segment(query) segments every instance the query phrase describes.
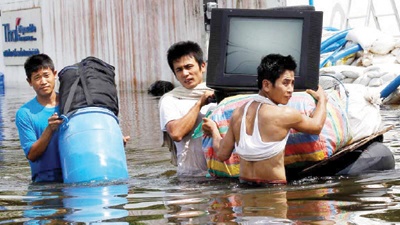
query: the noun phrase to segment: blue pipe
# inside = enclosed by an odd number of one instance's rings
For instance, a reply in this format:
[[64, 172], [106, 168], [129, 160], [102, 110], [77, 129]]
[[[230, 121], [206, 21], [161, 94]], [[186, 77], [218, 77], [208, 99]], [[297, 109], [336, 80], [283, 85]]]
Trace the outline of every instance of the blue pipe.
[[399, 87], [400, 83], [400, 75], [398, 75], [397, 78], [396, 78], [392, 81], [380, 92], [380, 96], [381, 98], [385, 98], [387, 97]]
[[333, 62], [335, 62], [340, 59], [344, 57], [357, 52], [363, 49], [362, 48], [359, 44], [357, 44], [355, 45], [350, 47], [341, 51], [340, 51], [333, 55], [332, 59], [330, 60]]
[[346, 36], [349, 30], [345, 30], [340, 32], [339, 32], [328, 38], [321, 43], [321, 52], [323, 51], [329, 46], [335, 42], [336, 42], [341, 39], [344, 39]]
[[320, 69], [326, 65], [332, 58], [336, 53], [340, 51], [339, 47], [338, 49], [337, 49], [327, 57], [320, 63]]
[[344, 39], [341, 39], [335, 42], [327, 47], [323, 50], [322, 49], [321, 54], [334, 51], [340, 48], [346, 44], [347, 40], [343, 38]]
[[309, 5], [312, 6], [314, 5], [314, 1], [313, 0], [309, 0]]
[[344, 57], [357, 52], [358, 51], [362, 50], [362, 47], [358, 44], [357, 44], [353, 46], [343, 50], [339, 51], [341, 49], [338, 49], [328, 57], [323, 60], [320, 64], [320, 68], [324, 67], [326, 63], [328, 63], [330, 60], [334, 65], [336, 61]]
[[329, 31], [339, 31], [339, 29], [334, 27], [323, 27], [324, 30]]

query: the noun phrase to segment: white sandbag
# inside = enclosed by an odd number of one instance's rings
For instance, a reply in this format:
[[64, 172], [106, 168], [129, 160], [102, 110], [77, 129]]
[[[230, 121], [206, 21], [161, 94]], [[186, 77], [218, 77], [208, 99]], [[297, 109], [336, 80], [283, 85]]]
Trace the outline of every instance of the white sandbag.
[[[353, 136], [353, 142], [369, 136], [379, 131], [382, 125], [382, 120], [380, 112], [380, 94], [375, 90], [362, 85], [356, 84], [344, 84], [345, 88], [349, 91], [348, 104], [348, 113], [349, 121]], [[341, 96], [345, 96], [343, 93]]]
[[363, 73], [363, 69], [362, 67], [352, 66], [347, 66], [346, 68], [345, 66], [341, 72], [342, 74], [348, 78], [351, 78], [356, 79], [362, 75]]
[[326, 74], [321, 74], [319, 77], [319, 85], [325, 90], [332, 89], [336, 90], [337, 88], [340, 84], [336, 79], [332, 78], [332, 75]]
[[346, 40], [349, 40], [359, 44], [365, 50], [369, 51], [373, 44], [382, 34], [382, 32], [376, 29], [369, 27], [357, 27], [359, 28], [354, 28], [350, 30], [346, 36]]
[[380, 69], [381, 67], [377, 65], [373, 65], [375, 66], [369, 66], [363, 69], [363, 72], [364, 74], [370, 71], [380, 71]]
[[320, 74], [324, 74], [335, 75], [336, 73], [336, 72], [332, 67], [334, 66], [329, 66], [331, 67], [324, 67], [320, 69]]
[[388, 83], [395, 79], [398, 76], [394, 73], [390, 72], [384, 72], [382, 76], [381, 77], [382, 82], [384, 83]]
[[372, 63], [373, 65], [380, 64], [393, 64], [397, 62], [397, 58], [391, 54], [382, 55], [378, 54], [374, 54], [372, 59]]
[[396, 56], [396, 63], [400, 63], [400, 51]]
[[395, 56], [397, 56], [400, 52], [400, 48], [398, 47], [397, 47], [393, 49], [390, 53]]
[[382, 72], [381, 74], [380, 70], [370, 70], [372, 71], [368, 71], [364, 73], [364, 76], [367, 76], [372, 79], [373, 78], [378, 78], [382, 76]]
[[353, 78], [347, 78], [343, 79], [342, 83], [352, 83], [356, 80]]
[[375, 78], [372, 78], [369, 83], [368, 86], [371, 87], [378, 87], [382, 85], [383, 83], [382, 79], [379, 77]]
[[354, 79], [358, 78], [362, 73], [363, 75], [363, 68], [361, 67], [352, 66], [348, 65], [338, 65], [334, 66], [326, 67], [320, 69], [320, 73], [331, 74], [342, 74], [344, 77], [342, 79], [348, 78], [352, 78]]
[[336, 73], [334, 76], [339, 80], [341, 81], [341, 80], [345, 79], [345, 76], [344, 75], [340, 73]]
[[369, 76], [362, 75], [353, 82], [355, 84], [359, 84], [364, 86], [368, 86], [369, 82], [370, 82], [371, 78], [367, 77]]
[[396, 45], [395, 39], [391, 36], [387, 34], [383, 33], [378, 37], [378, 39], [373, 42], [371, 48], [368, 50], [372, 52], [372, 53], [384, 55], [387, 54], [395, 48], [395, 43]]
[[[387, 72], [395, 73], [396, 74], [400, 74], [400, 64], [394, 63], [384, 63], [380, 64], [376, 64], [370, 67], [374, 69], [374, 70], [378, 70], [382, 72], [382, 73]], [[364, 70], [364, 73], [368, 72], [366, 71], [368, 70]]]
[[361, 73], [358, 73], [354, 71], [343, 71], [341, 72], [345, 77], [353, 79], [358, 79], [356, 78], [360, 77]]

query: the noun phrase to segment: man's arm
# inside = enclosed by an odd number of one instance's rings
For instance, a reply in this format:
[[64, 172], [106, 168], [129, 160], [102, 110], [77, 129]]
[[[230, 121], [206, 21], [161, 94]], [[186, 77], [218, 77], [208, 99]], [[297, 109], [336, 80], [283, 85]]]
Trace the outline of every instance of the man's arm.
[[181, 118], [179, 119], [173, 120], [167, 123], [166, 125], [166, 129], [168, 133], [173, 140], [177, 142], [181, 141], [186, 135], [192, 131], [195, 125], [198, 115], [200, 111], [202, 106], [209, 104], [208, 99], [210, 97], [214, 95], [214, 91], [206, 91], [196, 103], [188, 112], [188, 113]]
[[55, 114], [49, 118], [48, 121], [48, 125], [40, 137], [31, 147], [27, 156], [28, 159], [33, 162], [37, 160], [45, 151], [50, 141], [53, 134], [58, 128], [59, 126], [63, 121], [58, 119], [58, 116], [59, 115]]
[[293, 122], [290, 126], [298, 131], [311, 134], [320, 134], [321, 131], [325, 123], [326, 117], [327, 112], [326, 111], [327, 98], [325, 93], [323, 89], [319, 86], [318, 91], [308, 90], [306, 92], [313, 96], [317, 101], [316, 107], [313, 113], [310, 117], [303, 115], [299, 113], [294, 114]]
[[[231, 127], [233, 117], [231, 120], [227, 131], [227, 132], [223, 138], [222, 138], [220, 134], [216, 123], [212, 120], [207, 118], [203, 118], [203, 123], [202, 128], [205, 134], [212, 137], [213, 141], [213, 145], [214, 153], [215, 151], [217, 157], [220, 161], [224, 161], [230, 158], [234, 148], [234, 138], [233, 131]], [[233, 114], [234, 115], [236, 111], [236, 109]]]
[[208, 118], [203, 118], [203, 123], [202, 128], [204, 132], [206, 135], [211, 137], [213, 142], [213, 149], [217, 152], [219, 148], [220, 144], [220, 142], [222, 138], [219, 132], [219, 130], [216, 123], [212, 120]]
[[219, 160], [222, 161], [229, 159], [233, 151], [234, 147], [234, 137], [232, 128], [229, 125], [226, 135], [225, 134], [224, 138], [220, 139], [219, 144], [219, 145], [216, 150], [217, 152], [216, 154]]

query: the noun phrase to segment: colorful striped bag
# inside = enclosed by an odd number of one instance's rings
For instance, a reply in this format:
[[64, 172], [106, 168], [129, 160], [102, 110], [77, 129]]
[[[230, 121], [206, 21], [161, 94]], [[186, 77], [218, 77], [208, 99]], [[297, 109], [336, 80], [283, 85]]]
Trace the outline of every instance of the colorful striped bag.
[[[337, 91], [328, 91], [327, 118], [324, 127], [319, 135], [311, 135], [291, 130], [285, 150], [285, 166], [289, 168], [301, 167], [307, 163], [321, 161], [331, 156], [338, 149], [348, 144], [351, 140], [351, 133], [344, 105]], [[240, 159], [234, 149], [230, 158], [226, 161], [222, 162], [217, 159], [212, 146], [212, 138], [203, 135], [202, 145], [207, 161], [209, 172], [212, 176], [223, 177], [239, 177], [239, 165]], [[234, 110], [249, 101], [253, 95], [236, 95], [224, 99], [218, 105], [207, 117], [215, 121], [219, 127], [219, 131], [222, 137], [226, 134], [231, 116]], [[307, 116], [311, 115], [316, 106], [315, 101], [310, 95], [304, 92], [294, 92], [287, 106], [298, 109], [302, 113]]]

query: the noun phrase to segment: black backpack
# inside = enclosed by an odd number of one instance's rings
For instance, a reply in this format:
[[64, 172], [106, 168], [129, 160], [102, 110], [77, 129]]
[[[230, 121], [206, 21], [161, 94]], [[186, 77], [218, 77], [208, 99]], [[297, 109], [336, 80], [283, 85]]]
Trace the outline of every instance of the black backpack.
[[59, 87], [60, 110], [61, 114], [66, 114], [71, 113], [78, 109], [93, 106], [106, 108], [112, 111], [117, 117], [119, 112], [118, 101], [118, 93], [116, 88], [114, 67], [95, 57], [88, 57], [76, 64], [63, 68], [59, 73], [60, 89]]

